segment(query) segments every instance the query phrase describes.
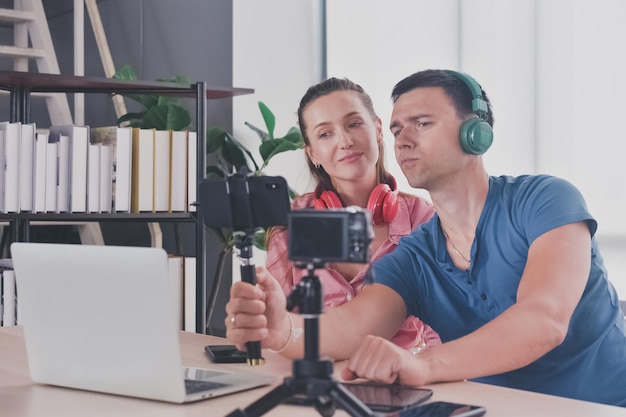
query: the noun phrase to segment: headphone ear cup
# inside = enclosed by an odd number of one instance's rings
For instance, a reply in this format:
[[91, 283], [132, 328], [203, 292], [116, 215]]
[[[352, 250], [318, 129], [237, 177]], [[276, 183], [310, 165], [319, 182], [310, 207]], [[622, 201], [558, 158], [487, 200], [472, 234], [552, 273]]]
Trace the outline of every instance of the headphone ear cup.
[[491, 126], [481, 118], [475, 117], [464, 122], [461, 126], [459, 134], [460, 145], [464, 151], [469, 154], [480, 155], [486, 152], [493, 142], [493, 131]]
[[315, 199], [314, 204], [314, 209], [338, 208], [343, 208], [342, 204], [338, 196], [334, 192], [330, 191], [325, 191], [321, 193], [319, 198]]
[[370, 195], [367, 206], [372, 215], [372, 221], [374, 225], [385, 223], [389, 223], [396, 216], [398, 208], [397, 197], [397, 191], [392, 191], [388, 184], [379, 184], [374, 189]]

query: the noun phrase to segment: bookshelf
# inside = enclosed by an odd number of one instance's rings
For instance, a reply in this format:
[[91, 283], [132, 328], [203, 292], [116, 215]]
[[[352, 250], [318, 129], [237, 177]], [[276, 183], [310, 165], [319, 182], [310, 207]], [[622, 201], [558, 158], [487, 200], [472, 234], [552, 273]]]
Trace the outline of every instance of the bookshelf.
[[[193, 99], [196, 108], [197, 154], [197, 185], [203, 179], [206, 165], [205, 149], [206, 145], [206, 100], [226, 98], [253, 93], [254, 89], [242, 88], [212, 87], [203, 82], [184, 84], [150, 81], [129, 81], [106, 78], [66, 75], [34, 73], [10, 71], [0, 71], [0, 89], [9, 92], [9, 122], [30, 123], [30, 105], [31, 93], [98, 93], [102, 94], [125, 93], [167, 95]], [[0, 221], [11, 222], [15, 225], [10, 241], [29, 241], [29, 229], [32, 221], [77, 222], [140, 221], [151, 222], [161, 221], [176, 222], [194, 222], [196, 235], [196, 333], [206, 333], [206, 286], [207, 268], [205, 256], [206, 233], [195, 212], [174, 213], [43, 213], [20, 212], [16, 213], [0, 214]]]

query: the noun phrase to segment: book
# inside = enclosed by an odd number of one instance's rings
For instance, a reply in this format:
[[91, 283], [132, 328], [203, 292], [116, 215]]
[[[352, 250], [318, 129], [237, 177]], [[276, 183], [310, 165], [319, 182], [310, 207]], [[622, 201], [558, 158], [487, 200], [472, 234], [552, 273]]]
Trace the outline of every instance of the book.
[[57, 184], [58, 162], [58, 142], [59, 136], [52, 136], [48, 135], [48, 142], [46, 152], [46, 174], [45, 197], [45, 212], [56, 212], [57, 208]]
[[33, 211], [33, 190], [34, 168], [34, 157], [35, 135], [36, 128], [34, 123], [21, 123], [19, 159], [19, 187], [20, 211], [28, 212]]
[[4, 213], [5, 211], [4, 205], [5, 201], [5, 175], [4, 177], [5, 172], [4, 168], [5, 154], [5, 132], [2, 130], [0, 130], [0, 213]]
[[57, 138], [58, 147], [57, 150], [57, 187], [56, 212], [69, 212], [70, 204], [70, 159], [70, 144], [68, 135], [50, 133], [49, 136]]
[[99, 186], [99, 212], [104, 213], [108, 213], [112, 211], [112, 197], [113, 169], [113, 156], [114, 150], [112, 145], [108, 144], [100, 144], [100, 157]]
[[187, 172], [188, 177], [187, 186], [187, 210], [190, 212], [196, 212], [197, 186], [197, 132], [188, 131], [188, 168]]
[[111, 182], [110, 186], [111, 190], [111, 211], [116, 212], [130, 212], [131, 206], [131, 186], [132, 164], [132, 128], [128, 127], [108, 126], [101, 127], [92, 127], [90, 134], [90, 142], [93, 144], [107, 145], [112, 146], [112, 167]]
[[15, 278], [15, 274], [13, 270], [4, 270], [2, 273], [2, 301], [3, 311], [2, 318], [3, 326], [13, 326], [17, 324], [16, 315], [17, 317], [17, 306]]
[[90, 143], [88, 148], [87, 181], [87, 211], [90, 213], [98, 213], [100, 210], [100, 144], [92, 144]]
[[41, 213], [46, 211], [45, 202], [46, 204], [46, 188], [47, 156], [48, 134], [42, 133], [37, 133], [36, 136], [34, 154], [34, 170], [33, 193], [33, 212]]
[[196, 257], [184, 257], [184, 330], [190, 332], [196, 332]]
[[0, 129], [3, 133], [4, 139], [4, 213], [14, 213], [19, 212], [20, 208], [19, 191], [19, 156], [21, 129], [21, 123], [17, 122], [0, 122]]
[[187, 180], [187, 131], [172, 131], [171, 144], [171, 151], [170, 201], [169, 212], [186, 212]]
[[131, 213], [148, 212], [153, 212], [153, 192], [154, 170], [154, 129], [146, 129], [132, 128], [132, 153], [131, 196]]
[[175, 314], [176, 314], [176, 321], [180, 330], [182, 330], [184, 325], [183, 318], [183, 309], [184, 267], [184, 258], [181, 256], [168, 256], [168, 270]]
[[153, 194], [153, 212], [165, 212], [169, 211], [170, 199], [170, 167], [171, 135], [169, 130], [154, 130], [154, 158], [153, 162], [154, 176], [153, 185], [154, 189]]
[[87, 206], [87, 199], [86, 195], [87, 191], [87, 152], [89, 141], [89, 126], [65, 125], [50, 126], [50, 134], [57, 134], [67, 136], [69, 141], [68, 160], [68, 187], [69, 191], [68, 212], [86, 212]]

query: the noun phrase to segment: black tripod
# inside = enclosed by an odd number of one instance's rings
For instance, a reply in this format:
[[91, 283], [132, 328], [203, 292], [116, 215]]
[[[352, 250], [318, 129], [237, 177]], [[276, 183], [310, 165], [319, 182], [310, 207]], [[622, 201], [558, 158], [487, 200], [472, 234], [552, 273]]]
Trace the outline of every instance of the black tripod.
[[315, 264], [306, 264], [308, 274], [292, 292], [287, 299], [287, 308], [290, 312], [295, 307], [299, 308], [298, 313], [304, 317], [304, 359], [294, 360], [292, 376], [285, 378], [282, 385], [277, 387], [244, 409], [238, 409], [230, 413], [227, 417], [259, 417], [281, 403], [296, 395], [301, 396], [313, 403], [317, 411], [324, 417], [331, 417], [335, 411], [335, 403], [354, 417], [373, 416], [378, 416], [337, 381], [332, 378], [333, 368], [333, 362], [319, 359], [319, 316], [323, 310], [321, 282], [314, 272]]

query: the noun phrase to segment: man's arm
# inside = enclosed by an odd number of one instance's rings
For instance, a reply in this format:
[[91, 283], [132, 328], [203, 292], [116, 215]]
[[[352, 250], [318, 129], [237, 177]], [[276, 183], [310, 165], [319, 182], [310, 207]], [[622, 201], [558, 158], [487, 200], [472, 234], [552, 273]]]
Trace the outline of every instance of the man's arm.
[[374, 349], [380, 349], [385, 342], [371, 337], [351, 358], [348, 371], [343, 372], [344, 377], [351, 378], [355, 375], [389, 383], [391, 378], [403, 384], [420, 385], [435, 382], [468, 379], [510, 371], [530, 364], [561, 343], [566, 336], [572, 314], [581, 297], [588, 279], [591, 260], [591, 238], [588, 226], [584, 221], [556, 228], [538, 237], [531, 245], [526, 266], [517, 293], [517, 302], [498, 317], [474, 332], [456, 340], [429, 349], [415, 357], [388, 346], [388, 352], [379, 354], [379, 363], [373, 365], [371, 356]]
[[[263, 347], [281, 351], [283, 355], [292, 358], [301, 358], [304, 352], [304, 335], [296, 338], [293, 334], [304, 328], [304, 319], [296, 313], [287, 313], [285, 297], [277, 280], [263, 266], [256, 270], [257, 287], [242, 282], [234, 283], [231, 289], [231, 298], [226, 307], [228, 315], [226, 319], [227, 337], [242, 350], [246, 341], [261, 340]], [[394, 335], [406, 318], [406, 307], [401, 296], [391, 289], [381, 284], [371, 284], [364, 287], [360, 294], [351, 301], [334, 308], [326, 308], [320, 317], [320, 355], [337, 359], [346, 359], [360, 346], [367, 335], [372, 334], [388, 339]]]

